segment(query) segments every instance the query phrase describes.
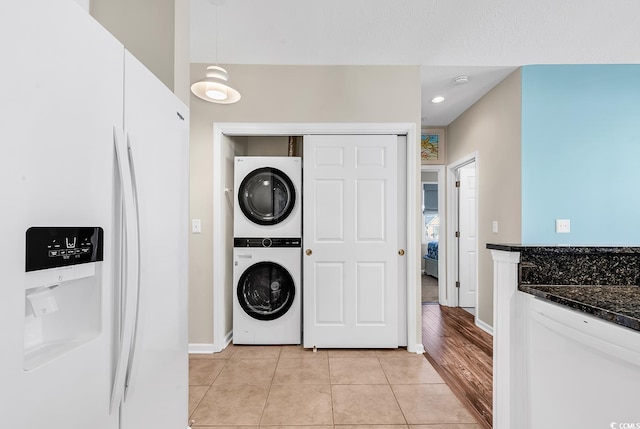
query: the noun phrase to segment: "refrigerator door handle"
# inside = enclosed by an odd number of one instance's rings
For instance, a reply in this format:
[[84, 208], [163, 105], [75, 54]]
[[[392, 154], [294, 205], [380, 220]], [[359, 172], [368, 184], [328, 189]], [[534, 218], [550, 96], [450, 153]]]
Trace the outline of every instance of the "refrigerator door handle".
[[120, 335], [120, 345], [113, 382], [110, 407], [110, 412], [114, 413], [119, 407], [123, 399], [126, 378], [134, 334], [135, 312], [137, 305], [137, 288], [133, 286], [138, 280], [139, 274], [139, 249], [137, 216], [137, 210], [127, 147], [122, 131], [114, 127], [114, 145], [116, 156], [116, 160], [120, 183], [124, 216], [123, 224], [124, 230], [124, 247], [123, 251], [125, 255], [123, 267], [124, 272], [122, 288], [122, 321]]
[[138, 194], [138, 189], [136, 177], [134, 157], [131, 142], [130, 136], [127, 132], [127, 147], [128, 161], [130, 168], [131, 182], [135, 207], [135, 221], [136, 229], [137, 251], [138, 251], [136, 260], [137, 264], [137, 277], [135, 283], [135, 304], [133, 307], [134, 316], [133, 321], [133, 330], [131, 342], [131, 348], [129, 356], [125, 380], [124, 399], [126, 402], [128, 390], [130, 386], [130, 382], [134, 368], [133, 361], [135, 354], [137, 334], [138, 332], [139, 308], [141, 288], [140, 275], [141, 275], [140, 236], [140, 220]]

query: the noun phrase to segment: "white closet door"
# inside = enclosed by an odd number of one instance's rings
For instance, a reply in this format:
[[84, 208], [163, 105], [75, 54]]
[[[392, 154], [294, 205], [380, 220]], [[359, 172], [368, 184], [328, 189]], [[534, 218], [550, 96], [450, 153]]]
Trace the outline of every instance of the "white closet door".
[[397, 135], [312, 135], [304, 138], [303, 196], [304, 200], [303, 226], [304, 320], [304, 346], [333, 348], [346, 347], [398, 347], [397, 260], [398, 256], [397, 215]]

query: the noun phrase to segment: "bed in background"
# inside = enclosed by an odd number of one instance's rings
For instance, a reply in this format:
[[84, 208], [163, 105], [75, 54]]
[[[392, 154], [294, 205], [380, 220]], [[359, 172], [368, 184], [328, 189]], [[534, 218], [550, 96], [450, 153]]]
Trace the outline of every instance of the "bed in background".
[[433, 277], [438, 278], [438, 241], [432, 241], [427, 243], [427, 252], [423, 257], [425, 261], [425, 274]]

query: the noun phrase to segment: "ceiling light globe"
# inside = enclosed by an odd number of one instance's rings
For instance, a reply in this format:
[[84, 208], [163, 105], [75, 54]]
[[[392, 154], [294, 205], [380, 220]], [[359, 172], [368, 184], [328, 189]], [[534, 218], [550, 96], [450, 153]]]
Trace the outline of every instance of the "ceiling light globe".
[[206, 96], [214, 100], [226, 100], [228, 97], [227, 93], [221, 88], [210, 88], [205, 91]]
[[227, 83], [228, 76], [226, 72], [223, 68], [216, 66], [209, 66], [207, 69], [206, 77], [192, 84], [191, 90], [194, 95], [203, 100], [209, 102], [221, 104], [232, 104], [238, 102], [241, 98], [241, 94]]

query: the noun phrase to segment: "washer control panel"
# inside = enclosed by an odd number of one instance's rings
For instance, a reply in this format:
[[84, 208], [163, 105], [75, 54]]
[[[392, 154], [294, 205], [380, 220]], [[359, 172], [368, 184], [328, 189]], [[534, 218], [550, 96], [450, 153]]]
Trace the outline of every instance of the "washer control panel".
[[26, 272], [98, 261], [103, 261], [103, 229], [99, 227], [31, 227], [26, 232], [26, 253], [25, 268]]

